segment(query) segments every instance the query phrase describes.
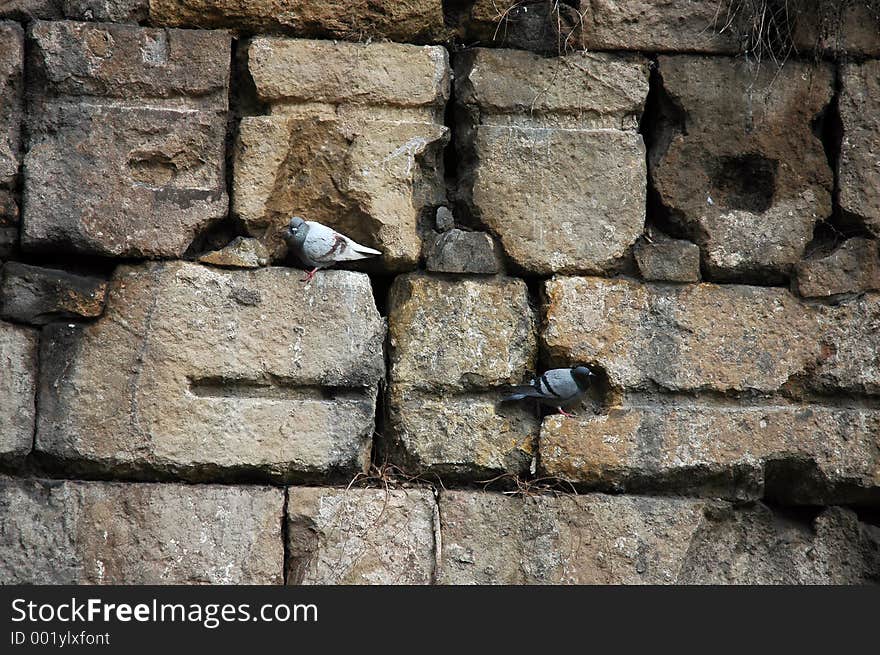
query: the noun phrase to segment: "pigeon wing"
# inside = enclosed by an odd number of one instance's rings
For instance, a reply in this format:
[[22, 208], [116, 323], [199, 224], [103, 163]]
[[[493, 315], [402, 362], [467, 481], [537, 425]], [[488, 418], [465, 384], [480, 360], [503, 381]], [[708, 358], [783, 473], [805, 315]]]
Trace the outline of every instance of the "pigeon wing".
[[315, 264], [325, 266], [337, 262], [355, 260], [381, 254], [380, 252], [360, 245], [347, 237], [326, 226], [316, 222], [308, 221], [309, 229], [304, 246], [305, 253]]

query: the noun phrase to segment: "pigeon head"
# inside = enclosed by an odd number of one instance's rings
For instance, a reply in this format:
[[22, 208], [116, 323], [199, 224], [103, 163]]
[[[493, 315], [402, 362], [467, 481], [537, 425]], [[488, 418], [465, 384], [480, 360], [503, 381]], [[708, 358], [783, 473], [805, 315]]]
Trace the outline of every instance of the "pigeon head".
[[292, 242], [297, 245], [300, 245], [304, 242], [308, 232], [308, 226], [305, 221], [305, 220], [297, 216], [292, 217], [284, 234], [285, 239]]
[[585, 390], [590, 386], [592, 380], [598, 376], [587, 366], [579, 365], [571, 368], [571, 375], [580, 389]]

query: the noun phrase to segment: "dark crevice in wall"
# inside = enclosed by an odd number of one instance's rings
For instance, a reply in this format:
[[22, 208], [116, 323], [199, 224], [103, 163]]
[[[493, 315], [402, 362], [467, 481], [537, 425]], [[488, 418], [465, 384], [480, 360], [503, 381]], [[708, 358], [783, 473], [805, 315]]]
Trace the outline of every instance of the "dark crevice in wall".
[[289, 570], [291, 558], [290, 553], [290, 542], [289, 501], [289, 490], [286, 485], [284, 488], [282, 513], [281, 520], [281, 534], [283, 545], [282, 580], [282, 584], [287, 584], [290, 571]]
[[668, 236], [679, 239], [694, 240], [695, 234], [680, 221], [674, 217], [671, 210], [664, 204], [653, 177], [653, 167], [666, 152], [672, 139], [678, 134], [686, 133], [686, 112], [669, 96], [664, 87], [656, 54], [649, 54], [649, 90], [638, 131], [643, 137], [646, 148], [647, 176], [647, 189], [645, 229], [647, 234], [657, 231]]

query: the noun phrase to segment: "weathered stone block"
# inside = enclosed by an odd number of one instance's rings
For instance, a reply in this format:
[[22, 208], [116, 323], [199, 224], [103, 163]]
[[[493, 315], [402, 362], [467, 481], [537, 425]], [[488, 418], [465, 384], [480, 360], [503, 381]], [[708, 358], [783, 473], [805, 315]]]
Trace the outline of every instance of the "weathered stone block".
[[283, 490], [263, 487], [188, 486], [165, 484], [129, 484], [0, 478], [0, 512], [5, 518], [0, 524], [0, 581], [5, 584], [277, 584], [282, 582], [283, 544], [281, 529]]
[[84, 326], [52, 325], [44, 328], [41, 361], [41, 411], [37, 433], [37, 449], [84, 466], [115, 470], [144, 470], [201, 479], [223, 471], [257, 471], [266, 475], [305, 477], [358, 472], [366, 466], [373, 431], [377, 384], [384, 372], [383, 350], [384, 324], [374, 305], [369, 279], [363, 274], [335, 271], [319, 274], [311, 285], [302, 285], [296, 270], [271, 268], [249, 271], [228, 271], [180, 262], [119, 268], [111, 284], [106, 312], [98, 322]]
[[825, 51], [838, 56], [845, 54], [875, 57], [880, 56], [880, 7], [876, 3], [862, 0], [847, 0], [829, 1], [813, 2], [802, 3], [802, 9], [806, 11], [796, 22], [793, 37], [796, 46], [801, 52], [809, 53]]
[[780, 583], [864, 583], [877, 575], [880, 564], [874, 554], [880, 537], [872, 527], [860, 523], [853, 512], [834, 507], [825, 511], [811, 524], [797, 523], [776, 515], [762, 505], [737, 509], [728, 504], [687, 499], [592, 495], [538, 496], [515, 498], [489, 493], [453, 491], [440, 494], [441, 546], [439, 582], [450, 584], [562, 584]]
[[0, 286], [0, 316], [16, 321], [40, 325], [55, 321], [84, 318], [93, 318], [99, 316], [103, 310], [107, 289], [106, 281], [96, 278], [71, 274], [64, 271], [9, 262], [3, 268]]
[[496, 274], [502, 269], [492, 236], [484, 232], [468, 232], [454, 228], [437, 235], [429, 235], [426, 240], [426, 267], [428, 271], [446, 273]]
[[465, 393], [416, 391], [410, 386], [393, 384], [388, 391], [388, 436], [404, 469], [413, 472], [427, 470], [448, 478], [488, 478], [500, 472], [520, 473], [528, 470], [535, 455], [539, 424], [534, 408], [522, 403], [498, 403], [502, 395], [497, 391], [473, 391]]
[[440, 531], [436, 519], [437, 508], [433, 493], [424, 489], [340, 489], [292, 487], [289, 491], [288, 510], [288, 584], [430, 584], [433, 580], [435, 564], [435, 531]]
[[699, 247], [688, 241], [684, 240], [667, 238], [654, 232], [650, 240], [643, 238], [635, 245], [634, 252], [637, 265], [643, 278], [647, 280], [682, 282], [697, 282], [701, 280], [700, 265], [700, 254]]
[[181, 256], [200, 229], [226, 214], [224, 151], [231, 37], [225, 33], [176, 30], [150, 30], [133, 26], [63, 22], [51, 23], [36, 22], [31, 28], [30, 123], [30, 146], [25, 158], [25, 207], [21, 245], [29, 250], [68, 249], [108, 256]]
[[18, 179], [21, 153], [21, 135], [23, 91], [23, 59], [24, 55], [23, 34], [21, 27], [14, 23], [0, 22], [0, 227], [18, 222], [18, 211], [13, 192]]
[[598, 54], [581, 54], [552, 59], [517, 51], [476, 49], [456, 58], [458, 120], [462, 136], [458, 143], [462, 160], [460, 194], [472, 213], [498, 235], [508, 255], [522, 268], [535, 273], [608, 271], [615, 266], [642, 232], [645, 214], [646, 178], [644, 144], [636, 129], [648, 90], [646, 62], [639, 58]]
[[833, 178], [816, 125], [831, 98], [833, 77], [831, 67], [790, 61], [779, 71], [768, 65], [752, 71], [747, 62], [715, 57], [672, 56], [659, 58], [659, 69], [666, 98], [662, 104], [666, 112], [654, 137], [656, 146], [649, 155], [652, 177], [661, 199], [671, 213], [671, 218], [681, 224], [701, 247], [707, 269], [716, 279], [781, 280], [801, 257], [817, 221], [830, 215]]
[[727, 26], [728, 18], [724, 6], [716, 0], [600, 0], [581, 3], [581, 37], [580, 46], [593, 50], [636, 50], [646, 52], [699, 52], [735, 54], [740, 52], [740, 45], [733, 30], [720, 31]]
[[448, 278], [414, 274], [397, 277], [390, 292], [389, 329], [392, 382], [423, 390], [440, 389], [461, 390], [490, 388], [522, 382], [534, 368], [536, 354], [535, 319], [529, 305], [527, 288], [523, 280], [508, 278]]
[[118, 23], [145, 23], [149, 16], [149, 0], [63, 0], [63, 9], [64, 17], [75, 20], [84, 21], [94, 21]]
[[[540, 437], [541, 467], [544, 474], [606, 490], [647, 491], [661, 490], [733, 498], [762, 498], [768, 491], [791, 502], [818, 504], [862, 502], [880, 498], [880, 413], [870, 410], [775, 404], [764, 406], [653, 406], [616, 408], [603, 415], [578, 417], [575, 421], [552, 415], [544, 419]], [[784, 471], [796, 473], [785, 478]]]
[[408, 42], [424, 42], [440, 38], [445, 33], [441, 0], [334, 0], [307, 2], [300, 0], [251, 0], [244, 2], [237, 0], [149, 0], [151, 24], [159, 26], [175, 26], [240, 29], [257, 33], [280, 32], [301, 36], [333, 38], [360, 41], [368, 38]]
[[701, 284], [693, 286], [649, 285], [621, 279], [557, 278], [545, 283], [545, 326], [541, 336], [552, 364], [583, 362], [597, 364], [607, 372], [609, 384], [616, 389], [653, 389], [657, 387], [670, 391], [767, 392], [787, 391], [798, 392], [803, 386], [824, 392], [843, 391], [859, 394], [880, 395], [880, 294], [869, 294], [832, 307], [801, 304], [791, 292], [779, 288]]
[[507, 278], [442, 278], [416, 274], [397, 277], [390, 293], [389, 335], [391, 370], [388, 437], [409, 467], [431, 469], [451, 475], [523, 470], [530, 463], [538, 419], [520, 406], [499, 406], [499, 387], [522, 382], [534, 370], [536, 355], [535, 323], [524, 282]]
[[32, 446], [35, 417], [35, 406], [38, 334], [34, 330], [0, 321], [0, 400], [0, 458], [14, 458], [23, 456], [30, 452]]
[[199, 257], [199, 262], [222, 267], [237, 268], [256, 268], [269, 265], [269, 253], [259, 240], [252, 238], [238, 237], [221, 249], [209, 252]]
[[842, 87], [839, 104], [843, 130], [839, 162], [840, 196], [841, 207], [847, 216], [860, 221], [875, 235], [880, 236], [880, 166], [878, 160], [880, 149], [880, 61], [869, 61], [861, 64], [844, 64], [841, 73]]
[[63, 13], [63, 2], [66, 0], [5, 0], [0, 7], [0, 18], [6, 19], [10, 19], [23, 22], [35, 19], [56, 19], [62, 17]]
[[235, 155], [234, 208], [252, 234], [262, 240], [276, 260], [288, 253], [281, 235], [293, 213], [332, 226], [363, 244], [383, 251], [382, 266], [396, 270], [416, 267], [421, 251], [418, 226], [420, 217], [445, 201], [442, 149], [448, 138], [448, 129], [442, 123], [442, 111], [449, 94], [449, 58], [444, 48], [391, 44], [349, 44], [304, 40], [257, 38], [250, 44], [248, 61], [259, 97], [271, 105], [271, 115], [243, 118]]
[[823, 257], [809, 258], [797, 264], [796, 269], [797, 292], [804, 297], [825, 297], [839, 294], [856, 293], [880, 289], [880, 252], [877, 241], [863, 238], [850, 238], [832, 252]]

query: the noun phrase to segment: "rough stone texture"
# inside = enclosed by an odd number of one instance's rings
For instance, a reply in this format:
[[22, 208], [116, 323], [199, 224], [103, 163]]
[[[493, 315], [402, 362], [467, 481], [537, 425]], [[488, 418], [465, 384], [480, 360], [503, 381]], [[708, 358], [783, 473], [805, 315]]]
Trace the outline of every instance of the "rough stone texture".
[[600, 272], [612, 269], [642, 232], [645, 215], [645, 156], [642, 138], [636, 130], [648, 90], [646, 62], [642, 59], [601, 54], [582, 54], [552, 59], [518, 51], [475, 49], [456, 58], [456, 95], [458, 106], [460, 195], [473, 214], [495, 233], [514, 262], [528, 271], [543, 274], [558, 272]]
[[542, 338], [552, 364], [578, 361], [599, 364], [614, 389], [650, 389], [657, 387], [670, 391], [773, 392], [803, 385], [829, 392], [844, 390], [859, 394], [880, 393], [880, 296], [874, 293], [837, 306], [824, 307], [802, 304], [789, 291], [776, 288], [703, 284], [692, 286], [648, 285], [630, 281], [592, 278], [555, 278], [545, 284], [546, 318]]
[[227, 213], [224, 158], [230, 50], [230, 39], [227, 33], [144, 29], [135, 26], [62, 22], [36, 22], [31, 28], [32, 45], [28, 87], [31, 98], [29, 121], [30, 145], [24, 161], [25, 195], [22, 246], [30, 250], [61, 249], [110, 256], [181, 256], [198, 232]]
[[671, 239], [653, 232], [650, 240], [643, 238], [638, 241], [634, 249], [635, 258], [642, 277], [647, 280], [682, 282], [699, 282], [701, 278], [700, 267], [700, 254], [699, 247], [689, 241], [677, 239]]
[[547, 302], [545, 327], [542, 336], [552, 360], [595, 362], [605, 370], [614, 388], [650, 388], [653, 384], [672, 391], [775, 391], [796, 375], [804, 372], [823, 356], [816, 315], [814, 309], [801, 305], [787, 290], [761, 287], [701, 285], [691, 286], [646, 285], [624, 280], [606, 280], [595, 278], [555, 278], [544, 285]]
[[274, 584], [282, 582], [283, 544], [281, 533], [283, 490], [259, 487], [188, 486], [161, 484], [129, 484], [0, 478], [0, 512], [5, 518], [0, 524], [0, 582], [7, 584]]
[[227, 271], [181, 262], [119, 268], [112, 282], [104, 318], [88, 326], [51, 325], [44, 328], [41, 354], [40, 409], [37, 434], [37, 449], [94, 468], [121, 470], [151, 470], [200, 479], [220, 471], [252, 470], [266, 474], [302, 477], [360, 471], [366, 466], [374, 424], [376, 386], [384, 371], [383, 352], [384, 325], [376, 310], [367, 276], [339, 271], [321, 272], [310, 286], [301, 284], [297, 270], [270, 268], [251, 271]]
[[703, 52], [736, 54], [741, 49], [735, 35], [730, 29], [718, 34], [727, 22], [726, 13], [716, 0], [593, 0], [581, 3], [581, 47], [600, 50], [635, 50], [647, 52]]
[[576, 496], [538, 496], [515, 498], [489, 493], [453, 491], [441, 494], [440, 508], [442, 545], [439, 582], [450, 584], [539, 584], [784, 583], [866, 583], [880, 574], [880, 562], [874, 554], [880, 542], [880, 530], [859, 522], [854, 512], [838, 508], [827, 509], [810, 525], [776, 515], [762, 505], [737, 509], [725, 504], [686, 499], [592, 495]]
[[799, 294], [804, 297], [824, 297], [848, 293], [856, 293], [880, 289], [880, 252], [877, 241], [863, 238], [850, 238], [832, 252], [824, 257], [810, 258], [798, 263], [796, 267], [796, 287]]
[[880, 413], [872, 410], [770, 404], [765, 406], [702, 406], [690, 404], [616, 408], [603, 415], [564, 419], [558, 415], [544, 418], [540, 440], [542, 474], [607, 490], [648, 491], [664, 490], [730, 498], [761, 498], [766, 493], [783, 494], [788, 502], [820, 504], [880, 501]]
[[63, 0], [63, 13], [66, 18], [83, 21], [94, 21], [120, 23], [144, 23], [149, 17], [149, 0]]
[[18, 243], [18, 227], [0, 227], [0, 261], [10, 258], [17, 251]]
[[38, 335], [34, 330], [0, 321], [0, 408], [0, 458], [14, 458], [26, 455], [31, 450], [34, 430]]
[[438, 231], [443, 232], [449, 231], [455, 227], [455, 221], [453, 212], [449, 208], [442, 206], [437, 208], [435, 215], [435, 226]]
[[269, 252], [258, 239], [237, 237], [222, 249], [209, 252], [199, 257], [198, 261], [204, 263], [222, 267], [239, 268], [256, 268], [269, 265]]
[[61, 270], [37, 267], [9, 261], [3, 268], [0, 289], [0, 317], [36, 325], [41, 325], [55, 321], [97, 317], [102, 313], [107, 294], [107, 282], [101, 279], [71, 274]]
[[54, 19], [62, 17], [62, 8], [64, 0], [5, 0], [0, 7], [0, 18], [9, 19], [20, 21], [27, 21], [38, 18], [45, 19]]
[[797, 48], [808, 53], [823, 50], [838, 56], [848, 53], [852, 55], [880, 56], [880, 5], [862, 0], [839, 0], [835, 2], [813, 3], [803, 3], [808, 12], [797, 21], [794, 32], [793, 39]]
[[812, 235], [815, 222], [830, 216], [833, 178], [815, 123], [832, 97], [832, 69], [828, 66], [789, 61], [778, 73], [771, 65], [752, 71], [747, 63], [726, 58], [671, 56], [658, 59], [665, 95], [661, 103], [664, 116], [657, 129], [649, 159], [654, 183], [673, 220], [681, 224], [701, 247], [706, 268], [717, 279], [781, 279], [800, 258]]
[[469, 232], [457, 229], [452, 229], [437, 235], [430, 235], [427, 239], [426, 267], [428, 271], [447, 273], [495, 274], [502, 270], [494, 241], [489, 234], [482, 232]]
[[225, 27], [259, 33], [274, 32], [290, 33], [299, 36], [333, 38], [362, 41], [368, 38], [420, 43], [441, 37], [445, 33], [441, 0], [326, 0], [305, 2], [301, 0], [163, 0], [149, 0], [151, 23], [155, 25], [214, 28]]
[[14, 23], [0, 22], [0, 227], [18, 222], [18, 208], [13, 194], [18, 178], [21, 153], [21, 125], [23, 120], [22, 111], [24, 36], [21, 27]]
[[655, 0], [650, 2], [638, 0], [608, 0], [571, 3], [538, 0], [534, 2], [499, 2], [495, 0], [477, 0], [457, 17], [458, 31], [467, 43], [477, 41], [488, 45], [513, 47], [556, 54], [566, 53], [576, 50], [633, 50], [645, 52], [661, 52], [672, 51], [687, 52], [736, 53], [740, 50], [731, 29], [718, 34], [726, 22], [726, 12], [719, 13], [719, 3], [714, 0]]
[[839, 164], [840, 205], [846, 215], [861, 222], [875, 235], [880, 236], [880, 138], [880, 61], [870, 61], [860, 64], [843, 64], [841, 74], [842, 87], [839, 104], [843, 130]]
[[408, 466], [416, 469], [428, 468], [451, 475], [523, 470], [530, 464], [538, 419], [521, 406], [498, 406], [500, 387], [523, 382], [534, 369], [536, 356], [535, 322], [528, 301], [527, 289], [523, 281], [506, 278], [478, 279], [471, 278], [449, 279], [413, 274], [396, 278], [390, 293], [389, 336], [391, 370], [388, 436]]
[[384, 252], [379, 265], [395, 270], [415, 268], [421, 252], [418, 226], [421, 215], [431, 215], [446, 197], [441, 153], [449, 130], [443, 125], [442, 111], [449, 94], [448, 54], [444, 48], [382, 43], [369, 45], [272, 38], [253, 39], [248, 52], [249, 69], [260, 98], [271, 106], [271, 115], [243, 118], [235, 154], [234, 208], [252, 235], [261, 239], [276, 260], [288, 253], [281, 235], [292, 213], [332, 226], [359, 242]]
[[432, 491], [425, 489], [362, 489], [290, 488], [288, 504], [288, 584], [428, 584], [433, 581], [435, 558], [436, 503]]

